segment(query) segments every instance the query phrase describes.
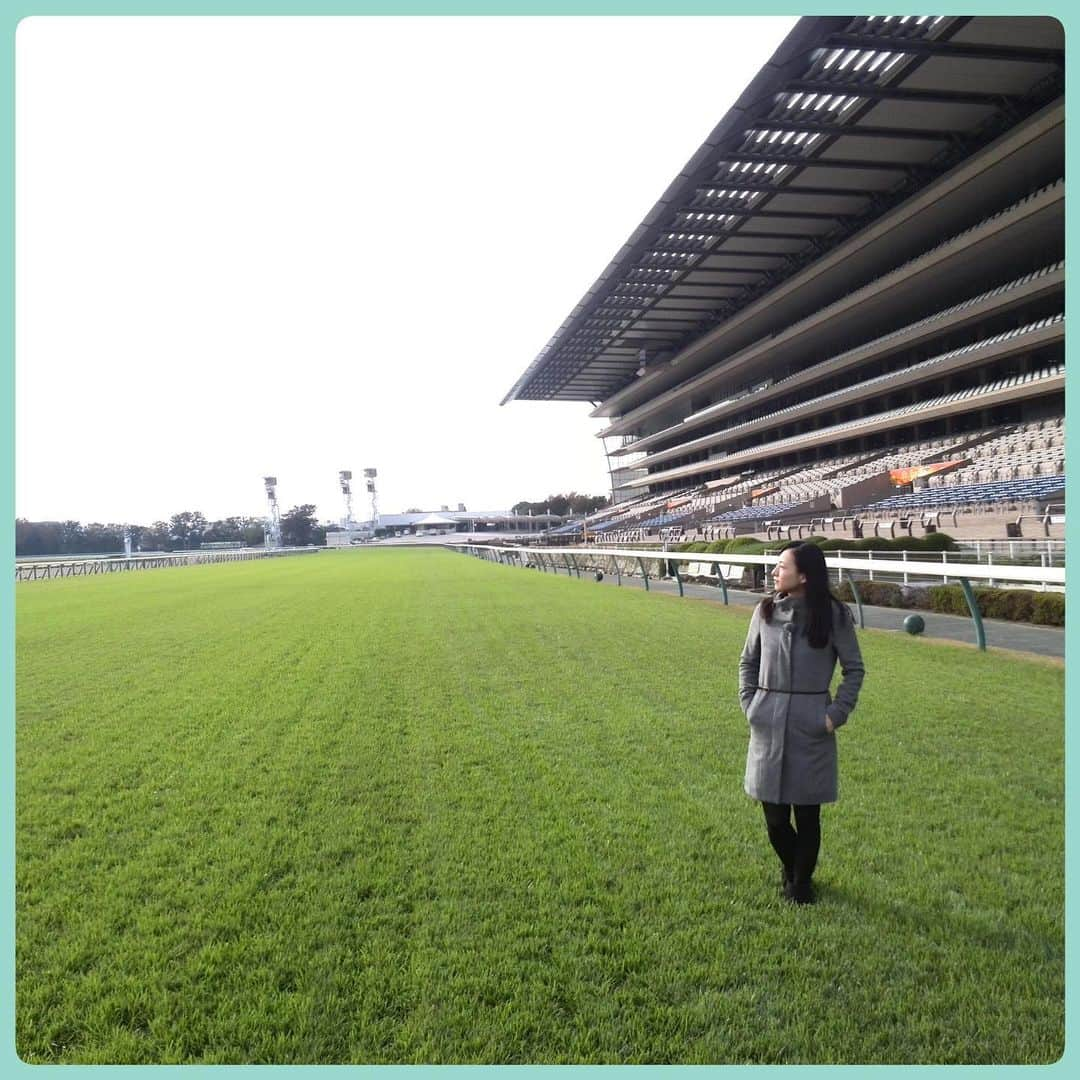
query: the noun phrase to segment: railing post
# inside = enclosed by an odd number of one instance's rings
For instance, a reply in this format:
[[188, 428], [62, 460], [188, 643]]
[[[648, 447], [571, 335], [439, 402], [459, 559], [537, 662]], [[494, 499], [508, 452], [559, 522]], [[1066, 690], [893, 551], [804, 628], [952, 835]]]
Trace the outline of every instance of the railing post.
[[572, 554], [569, 554], [569, 558], [573, 566], [575, 573], [580, 580], [581, 575], [580, 570], [576, 561], [576, 557]]
[[860, 629], [865, 629], [863, 606], [861, 596], [855, 577], [849, 577], [849, 581], [856, 604], [858, 613], [859, 625]]
[[718, 583], [722, 592], [723, 602], [726, 607], [729, 603], [728, 592], [725, 579], [721, 569], [720, 565], [717, 561], [714, 565], [717, 575]]
[[963, 591], [975, 626], [977, 643], [980, 650], [985, 651], [986, 647], [986, 640], [984, 627], [978, 605], [968, 578], [959, 578], [960, 584]]
[[674, 567], [675, 577], [678, 585], [680, 597], [684, 596], [684, 591], [683, 584], [679, 569], [679, 563], [676, 561], [669, 564]]
[[567, 570], [568, 576], [572, 576], [572, 570], [570, 565], [569, 556], [564, 554], [563, 558], [564, 564]]
[[637, 560], [642, 572], [646, 591], [649, 591], [649, 576], [643, 559], [638, 555]]

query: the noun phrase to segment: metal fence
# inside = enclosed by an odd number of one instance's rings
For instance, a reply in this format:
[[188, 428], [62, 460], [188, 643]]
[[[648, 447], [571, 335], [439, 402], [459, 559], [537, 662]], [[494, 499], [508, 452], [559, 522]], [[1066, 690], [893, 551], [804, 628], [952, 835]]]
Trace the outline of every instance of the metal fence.
[[[980, 584], [1010, 585], [1045, 590], [1063, 591], [1065, 583], [1065, 566], [1047, 566], [1043, 558], [1012, 562], [994, 561], [992, 553], [940, 552], [826, 551], [827, 568], [836, 573], [838, 580], [900, 580], [906, 583], [946, 583], [973, 580]], [[690, 566], [710, 566], [720, 585], [742, 574], [745, 567], [761, 567], [766, 576], [779, 557], [779, 550], [759, 555], [674, 552], [652, 549], [511, 547], [451, 543], [446, 546], [462, 549], [484, 558], [581, 574], [582, 570], [649, 578], [673, 575], [679, 583]]]
[[[568, 575], [589, 572], [613, 573], [619, 585], [623, 575], [640, 575], [647, 591], [651, 577], [675, 577], [680, 596], [684, 595], [683, 572], [711, 565], [725, 604], [729, 602], [726, 578], [737, 568], [741, 579], [744, 567], [762, 568], [758, 573], [763, 580], [780, 555], [779, 550], [761, 555], [727, 554], [585, 548], [504, 547], [453, 543], [446, 545], [478, 557], [518, 566], [532, 566], [557, 572], [564, 567]], [[942, 552], [940, 561], [933, 559], [933, 552], [826, 552], [826, 564], [842, 580], [850, 580], [860, 626], [864, 626], [863, 603], [858, 586], [859, 579], [886, 576], [957, 583], [962, 590], [974, 627], [979, 649], [986, 649], [986, 635], [973, 584], [1005, 584], [1063, 592], [1065, 583], [1065, 566], [989, 564], [954, 558], [957, 552]]]
[[15, 581], [30, 581], [113, 573], [119, 573], [158, 568], [213, 563], [244, 561], [317, 552], [320, 548], [307, 547], [267, 550], [219, 551], [96, 559], [74, 559], [58, 561], [15, 563]]

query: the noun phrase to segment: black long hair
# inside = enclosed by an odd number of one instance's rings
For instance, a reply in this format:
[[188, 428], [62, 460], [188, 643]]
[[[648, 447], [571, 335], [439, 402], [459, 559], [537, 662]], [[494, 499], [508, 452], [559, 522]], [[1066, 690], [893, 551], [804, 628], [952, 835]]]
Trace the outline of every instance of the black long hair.
[[[834, 606], [843, 616], [848, 616], [848, 608], [831, 592], [824, 554], [815, 543], [795, 542], [784, 546], [780, 551], [791, 549], [794, 555], [796, 569], [807, 578], [804, 586], [807, 614], [807, 633], [810, 645], [815, 648], [824, 648], [829, 642], [833, 626]], [[761, 601], [761, 610], [766, 621], [770, 621], [776, 597], [774, 593]]]

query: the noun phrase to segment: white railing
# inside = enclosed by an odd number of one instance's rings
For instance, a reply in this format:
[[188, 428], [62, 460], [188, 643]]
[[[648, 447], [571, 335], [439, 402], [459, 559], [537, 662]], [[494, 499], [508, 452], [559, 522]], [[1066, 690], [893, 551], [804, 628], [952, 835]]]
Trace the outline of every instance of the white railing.
[[[941, 552], [939, 558], [928, 552], [892, 553], [868, 551], [864, 552], [825, 553], [826, 567], [837, 572], [838, 580], [843, 580], [844, 572], [851, 576], [903, 576], [906, 583], [909, 579], [955, 581], [964, 578], [982, 583], [997, 584], [1015, 583], [1023, 586], [1059, 590], [1065, 586], [1065, 568], [1061, 566], [1038, 566], [995, 563], [991, 561], [975, 563], [948, 558], [956, 552]], [[501, 553], [524, 565], [531, 565], [533, 554], [581, 561], [580, 569], [610, 569], [597, 560], [614, 559], [623, 561], [631, 567], [638, 560], [703, 564], [728, 568], [760, 565], [766, 571], [777, 562], [780, 552], [757, 555], [604, 548], [536, 547], [510, 547], [451, 542], [445, 546], [466, 549], [472, 554]], [[898, 559], [891, 555], [913, 555], [917, 557]]]
[[17, 562], [15, 568], [15, 581], [51, 580], [55, 578], [81, 576], [158, 568], [212, 563], [242, 561], [308, 553], [326, 549], [311, 547], [298, 548], [260, 549], [173, 553], [144, 556], [97, 558], [79, 558], [64, 560]]

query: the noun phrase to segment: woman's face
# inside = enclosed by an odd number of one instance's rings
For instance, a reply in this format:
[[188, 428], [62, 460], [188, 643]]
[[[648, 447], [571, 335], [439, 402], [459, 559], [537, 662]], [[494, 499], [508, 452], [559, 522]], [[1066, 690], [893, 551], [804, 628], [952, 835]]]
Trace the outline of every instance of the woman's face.
[[793, 594], [801, 593], [806, 581], [806, 576], [798, 571], [796, 567], [794, 551], [791, 549], [787, 549], [782, 552], [778, 561], [773, 570], [772, 574], [775, 591]]

